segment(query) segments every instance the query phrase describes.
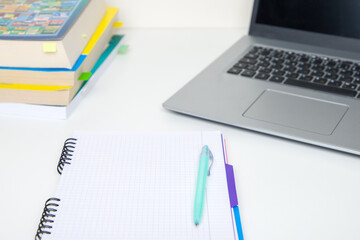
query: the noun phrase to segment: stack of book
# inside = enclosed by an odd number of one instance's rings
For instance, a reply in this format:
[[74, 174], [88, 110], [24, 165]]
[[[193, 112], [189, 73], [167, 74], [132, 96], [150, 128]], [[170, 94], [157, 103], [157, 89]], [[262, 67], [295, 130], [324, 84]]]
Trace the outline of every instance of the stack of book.
[[91, 81], [95, 81], [100, 72], [116, 53], [116, 49], [120, 46], [121, 35], [113, 35], [114, 27], [119, 27], [120, 23], [116, 22], [117, 8], [107, 7], [103, 0], [0, 0], [0, 113], [57, 118], [66, 118], [80, 100], [79, 99]]

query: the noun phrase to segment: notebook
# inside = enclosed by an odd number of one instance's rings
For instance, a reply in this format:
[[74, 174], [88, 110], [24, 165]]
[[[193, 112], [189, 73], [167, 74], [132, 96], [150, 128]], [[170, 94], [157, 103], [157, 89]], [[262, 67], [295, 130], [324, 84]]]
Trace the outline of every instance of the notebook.
[[[137, 239], [159, 240], [164, 239], [220, 239], [224, 240], [242, 239], [241, 226], [235, 224], [239, 215], [232, 209], [237, 202], [232, 168], [226, 164], [223, 143], [223, 138], [220, 132], [151, 133], [77, 132], [74, 137], [66, 140], [62, 151], [57, 170], [62, 175], [55, 196], [47, 201], [40, 222], [36, 235], [36, 239], [70, 240], [93, 239], [124, 239], [128, 240]], [[207, 181], [205, 204], [200, 224], [196, 228], [193, 217], [194, 202], [197, 172], [202, 145], [208, 145], [213, 154], [214, 158]]]

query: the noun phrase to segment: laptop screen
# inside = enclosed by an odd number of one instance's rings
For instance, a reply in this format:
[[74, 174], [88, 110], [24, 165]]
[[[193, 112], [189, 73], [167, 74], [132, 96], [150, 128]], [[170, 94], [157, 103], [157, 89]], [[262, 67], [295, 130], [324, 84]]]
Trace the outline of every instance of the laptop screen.
[[344, 37], [360, 39], [360, 0], [259, 0], [258, 10], [256, 18], [256, 23], [299, 30], [332, 35]]

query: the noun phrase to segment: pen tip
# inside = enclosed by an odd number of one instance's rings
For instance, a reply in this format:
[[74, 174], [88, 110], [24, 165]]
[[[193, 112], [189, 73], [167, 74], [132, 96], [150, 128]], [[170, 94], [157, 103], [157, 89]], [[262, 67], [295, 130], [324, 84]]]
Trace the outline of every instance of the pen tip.
[[195, 223], [196, 227], [198, 226], [197, 222], [196, 225]]

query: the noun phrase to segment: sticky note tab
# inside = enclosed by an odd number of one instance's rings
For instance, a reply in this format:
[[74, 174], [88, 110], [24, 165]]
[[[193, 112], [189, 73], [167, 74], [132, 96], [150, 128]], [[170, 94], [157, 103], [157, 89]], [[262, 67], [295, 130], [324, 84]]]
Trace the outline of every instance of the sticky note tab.
[[10, 84], [0, 83], [0, 89], [12, 89], [21, 90], [40, 91], [57, 91], [70, 90], [72, 86], [60, 86], [44, 85], [40, 85], [22, 84]]
[[43, 52], [46, 53], [56, 53], [57, 51], [57, 47], [56, 43], [44, 43], [43, 46]]
[[238, 205], [237, 193], [236, 192], [235, 179], [234, 175], [233, 166], [228, 164], [225, 164], [226, 173], [227, 179], [229, 196], [230, 200], [230, 205], [232, 208]]
[[123, 23], [121, 22], [115, 22], [113, 25], [114, 28], [119, 28], [123, 26]]
[[91, 72], [83, 72], [80, 76], [78, 80], [85, 81], [89, 80], [92, 74]]
[[129, 47], [129, 45], [121, 45], [119, 48], [118, 52], [119, 54], [123, 54], [126, 53]]

